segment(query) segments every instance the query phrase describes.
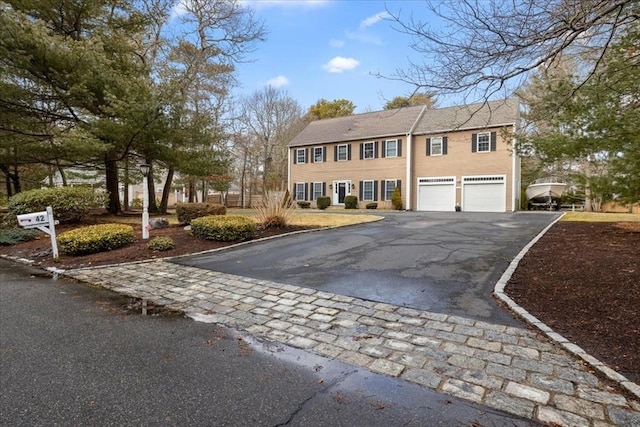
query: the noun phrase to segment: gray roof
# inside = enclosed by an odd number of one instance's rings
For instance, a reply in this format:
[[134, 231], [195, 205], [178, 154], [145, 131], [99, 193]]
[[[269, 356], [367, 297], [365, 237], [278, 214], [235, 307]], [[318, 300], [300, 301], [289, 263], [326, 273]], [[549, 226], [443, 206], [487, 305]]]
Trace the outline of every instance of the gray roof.
[[289, 147], [331, 142], [344, 141], [400, 135], [409, 133], [419, 117], [425, 106], [414, 106], [397, 109], [380, 111], [335, 118], [314, 121], [310, 123], [289, 143]]
[[516, 97], [502, 100], [443, 108], [431, 109], [426, 111], [415, 130], [414, 134], [423, 134], [443, 132], [454, 130], [477, 129], [502, 125], [509, 125], [517, 123], [519, 116], [519, 101]]
[[[364, 139], [369, 139], [408, 134], [413, 130], [413, 134], [434, 133], [459, 129], [470, 129], [512, 124], [517, 122], [519, 105], [518, 99], [511, 98], [504, 100], [443, 108], [427, 109], [423, 106], [417, 106], [366, 113], [337, 118], [314, 121], [310, 123], [289, 143], [289, 147]], [[413, 128], [418, 120], [417, 127]]]

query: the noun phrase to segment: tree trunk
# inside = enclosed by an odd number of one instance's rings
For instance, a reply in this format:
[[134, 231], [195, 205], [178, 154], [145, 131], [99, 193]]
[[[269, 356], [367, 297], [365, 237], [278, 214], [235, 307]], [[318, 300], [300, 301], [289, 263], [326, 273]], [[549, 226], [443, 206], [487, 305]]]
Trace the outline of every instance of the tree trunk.
[[203, 203], [206, 202], [206, 183], [204, 179], [202, 181], [202, 201]]
[[121, 206], [119, 197], [118, 178], [118, 166], [116, 161], [105, 157], [105, 166], [106, 188], [108, 195], [108, 202], [107, 209], [109, 213], [117, 215], [121, 213]]
[[189, 193], [188, 198], [188, 203], [192, 203], [194, 202], [195, 188], [194, 182], [191, 180], [189, 180], [188, 183], [188, 189]]
[[154, 170], [152, 162], [149, 159], [145, 159], [146, 163], [150, 165], [147, 183], [147, 189], [149, 197], [149, 202], [148, 213], [158, 213], [158, 207], [156, 202], [155, 193], [155, 189]]
[[159, 209], [161, 213], [166, 214], [168, 207], [168, 200], [171, 189], [174, 173], [173, 167], [169, 167], [166, 180], [164, 185], [162, 194], [161, 203]]
[[130, 206], [129, 193], [129, 164], [128, 159], [125, 160], [124, 171], [124, 188], [123, 197], [124, 211], [128, 211]]

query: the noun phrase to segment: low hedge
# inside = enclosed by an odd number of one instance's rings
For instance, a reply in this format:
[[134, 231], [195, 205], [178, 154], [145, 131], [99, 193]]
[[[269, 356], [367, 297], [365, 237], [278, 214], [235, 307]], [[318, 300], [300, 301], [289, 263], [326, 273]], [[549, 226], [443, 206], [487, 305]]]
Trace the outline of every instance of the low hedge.
[[331, 205], [331, 198], [326, 196], [320, 196], [322, 197], [318, 197], [316, 201], [318, 209], [324, 210]]
[[79, 221], [94, 208], [99, 207], [104, 207], [106, 199], [106, 195], [88, 187], [51, 187], [20, 192], [9, 199], [8, 208], [10, 212], [8, 219], [13, 222], [17, 222], [16, 216], [22, 214], [34, 212], [45, 211], [48, 205], [52, 207], [55, 219], [60, 221], [60, 223], [74, 223]]
[[181, 203], [176, 206], [176, 214], [179, 224], [184, 225], [190, 224], [193, 219], [207, 216], [218, 215], [226, 215], [226, 207], [220, 204], [204, 203]]
[[297, 201], [297, 205], [302, 209], [306, 209], [310, 208], [311, 203], [307, 201]]
[[250, 218], [239, 216], [207, 216], [194, 219], [191, 223], [191, 234], [195, 237], [208, 240], [225, 241], [242, 241], [250, 239], [254, 236], [257, 226], [256, 222]]
[[19, 243], [28, 241], [34, 239], [38, 235], [39, 231], [32, 229], [10, 228], [0, 228], [0, 246], [7, 246], [14, 245]]
[[165, 236], [158, 236], [150, 240], [147, 245], [148, 249], [155, 251], [166, 251], [175, 248], [175, 243], [171, 237]]
[[375, 202], [370, 202], [372, 203], [367, 203], [366, 205], [366, 209], [377, 209], [378, 204]]
[[71, 255], [80, 255], [108, 251], [122, 247], [135, 241], [135, 234], [132, 226], [123, 224], [99, 224], [78, 228], [62, 233], [58, 237], [58, 244], [62, 252]]
[[357, 196], [349, 195], [344, 198], [345, 209], [357, 209], [358, 207], [358, 200]]

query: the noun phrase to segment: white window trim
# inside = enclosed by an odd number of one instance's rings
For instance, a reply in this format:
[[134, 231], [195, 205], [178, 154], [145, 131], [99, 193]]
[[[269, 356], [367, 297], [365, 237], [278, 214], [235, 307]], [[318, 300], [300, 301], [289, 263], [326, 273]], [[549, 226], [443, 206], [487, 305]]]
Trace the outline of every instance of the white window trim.
[[[337, 154], [337, 161], [347, 161], [348, 159], [348, 145], [346, 144], [341, 144], [336, 146]], [[342, 160], [340, 157], [340, 148], [343, 147], [344, 147], [344, 157]]]
[[[385, 143], [385, 157], [390, 158], [398, 157], [398, 139], [392, 139], [390, 140], [386, 140]], [[393, 155], [389, 155], [388, 148], [389, 150], [389, 142], [394, 142], [395, 144], [395, 154]]]
[[[296, 184], [295, 182], [295, 196], [296, 200], [300, 200], [303, 201], [305, 200], [304, 196], [305, 190], [305, 183], [301, 183], [297, 182]], [[301, 186], [301, 192], [303, 197], [301, 198], [297, 197], [299, 196], [298, 191], [298, 186]]]
[[[307, 163], [306, 162], [306, 149], [296, 149], [296, 163], [301, 164]], [[301, 152], [303, 161], [300, 161], [300, 159], [299, 152], [300, 154]]]
[[[486, 132], [484, 133], [478, 133], [477, 135], [477, 139], [476, 144], [477, 144], [476, 148], [476, 152], [479, 153], [487, 153], [491, 152], [491, 134], [490, 132]], [[483, 136], [487, 136], [488, 138], [487, 145], [487, 149], [485, 150], [481, 150], [480, 147], [480, 137]]]
[[[363, 144], [363, 156], [362, 156], [364, 160], [374, 159], [375, 157], [375, 143], [373, 142], [366, 142], [364, 143]], [[371, 157], [367, 157], [367, 145], [371, 144]]]
[[[394, 192], [397, 185], [398, 180], [394, 180], [396, 179], [392, 180], [385, 180], [385, 193], [384, 195], [385, 199], [383, 200], [391, 200], [392, 198], [393, 192]], [[389, 182], [393, 183], [393, 187], [387, 198], [388, 184]]]
[[[372, 180], [363, 180], [362, 183], [363, 187], [362, 192], [362, 200], [365, 201], [374, 201], [374, 196], [375, 192], [374, 181]], [[370, 183], [371, 185], [371, 194], [370, 198], [367, 198], [366, 191], [366, 185]]]
[[[313, 163], [323, 163], [324, 149], [324, 147], [313, 147], [312, 150], [312, 157]], [[319, 149], [320, 151], [320, 160], [316, 160], [316, 149]]]
[[[443, 137], [432, 137], [430, 140], [430, 155], [433, 156], [442, 156], [443, 154], [443, 145], [444, 141]], [[434, 154], [433, 147], [434, 147], [434, 143], [438, 143], [439, 141], [440, 149], [440, 153]]]
[[[311, 200], [317, 200], [318, 197], [322, 197], [323, 195], [323, 183], [321, 182], [314, 182], [312, 183]], [[319, 185], [319, 191], [317, 197], [316, 194], [316, 185]]]

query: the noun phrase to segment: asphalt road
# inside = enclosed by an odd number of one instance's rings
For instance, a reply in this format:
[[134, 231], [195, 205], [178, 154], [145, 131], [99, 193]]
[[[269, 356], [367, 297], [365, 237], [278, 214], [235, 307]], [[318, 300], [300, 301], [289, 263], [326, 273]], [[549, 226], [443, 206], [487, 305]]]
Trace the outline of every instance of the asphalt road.
[[176, 263], [233, 274], [311, 288], [359, 298], [515, 326], [521, 324], [497, 304], [491, 295], [495, 284], [512, 260], [528, 242], [557, 217], [556, 213], [545, 212], [525, 213], [445, 213], [403, 212], [387, 214], [383, 221], [274, 239], [213, 253], [175, 259]]
[[143, 316], [134, 311], [132, 301], [109, 292], [66, 281], [31, 275], [38, 272], [0, 259], [0, 426], [81, 425], [290, 426], [528, 426], [532, 423], [404, 382], [279, 345], [256, 342], [232, 330], [189, 320], [177, 315]]

